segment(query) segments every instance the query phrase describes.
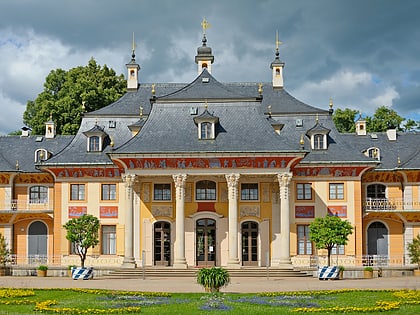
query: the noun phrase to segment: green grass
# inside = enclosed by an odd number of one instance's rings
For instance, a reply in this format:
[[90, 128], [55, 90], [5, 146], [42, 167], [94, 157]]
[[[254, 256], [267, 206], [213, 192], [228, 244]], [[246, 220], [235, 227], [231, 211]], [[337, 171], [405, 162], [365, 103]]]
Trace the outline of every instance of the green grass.
[[[10, 289], [0, 288], [0, 314], [109, 314], [118, 310], [118, 314], [192, 314], [245, 314], [301, 314], [304, 310], [324, 314], [359, 314], [364, 311], [370, 314], [377, 314], [382, 313], [407, 315], [420, 313], [420, 291], [408, 290], [347, 290], [291, 292], [274, 292], [265, 294], [193, 293], [163, 293], [76, 289]], [[377, 309], [372, 309], [378, 302], [382, 302]], [[49, 304], [38, 304], [47, 301], [56, 301]], [[132, 313], [128, 311], [130, 307], [136, 307]], [[327, 312], [330, 308], [336, 308], [330, 312]], [[42, 313], [36, 311], [37, 307]], [[202, 308], [207, 304], [207, 309]], [[218, 308], [229, 308], [226, 310]]]

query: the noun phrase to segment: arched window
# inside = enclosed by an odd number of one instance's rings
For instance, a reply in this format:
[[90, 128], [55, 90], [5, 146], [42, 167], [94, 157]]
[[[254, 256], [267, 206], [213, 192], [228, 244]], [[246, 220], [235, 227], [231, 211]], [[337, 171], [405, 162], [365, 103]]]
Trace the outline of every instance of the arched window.
[[216, 183], [212, 181], [204, 180], [202, 181], [198, 181], [196, 184], [196, 200], [216, 200]]
[[209, 122], [205, 122], [201, 123], [201, 139], [210, 139], [215, 138], [212, 135], [212, 124]]
[[324, 135], [320, 134], [315, 134], [314, 137], [314, 150], [320, 150], [325, 149], [324, 144]]

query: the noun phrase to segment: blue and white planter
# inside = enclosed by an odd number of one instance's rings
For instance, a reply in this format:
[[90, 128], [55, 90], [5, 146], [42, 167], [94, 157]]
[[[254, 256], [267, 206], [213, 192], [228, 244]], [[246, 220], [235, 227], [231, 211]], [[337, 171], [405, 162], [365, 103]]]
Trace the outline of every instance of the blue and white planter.
[[93, 279], [93, 267], [87, 267], [81, 268], [83, 267], [74, 267], [70, 270], [72, 270], [72, 279], [76, 280], [80, 279], [85, 280]]
[[324, 266], [318, 268], [318, 276], [320, 280], [337, 279], [339, 278], [339, 266]]

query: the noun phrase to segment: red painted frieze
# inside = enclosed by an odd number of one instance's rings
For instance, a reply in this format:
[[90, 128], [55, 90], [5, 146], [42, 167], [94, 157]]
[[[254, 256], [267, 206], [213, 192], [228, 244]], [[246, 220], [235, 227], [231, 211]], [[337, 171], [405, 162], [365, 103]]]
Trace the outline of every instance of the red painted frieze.
[[100, 206], [100, 218], [118, 218], [118, 206]]
[[184, 169], [207, 168], [213, 169], [228, 168], [285, 168], [294, 157], [227, 157], [223, 158], [123, 158], [121, 159], [129, 169]]
[[324, 167], [297, 167], [293, 169], [293, 176], [321, 176], [344, 177], [348, 177], [348, 176], [352, 177], [359, 176], [362, 171], [366, 170], [366, 167], [363, 166], [359, 167], [344, 166], [342, 167], [333, 166], [329, 167], [328, 165]]
[[54, 168], [50, 169], [56, 176], [58, 178], [72, 178], [95, 177], [101, 177], [110, 178], [121, 177], [121, 171], [117, 168], [97, 168], [99, 167], [91, 168], [80, 168], [74, 167], [76, 168]]
[[87, 207], [85, 206], [69, 206], [68, 209], [68, 218], [76, 218], [80, 217], [85, 214], [87, 214]]

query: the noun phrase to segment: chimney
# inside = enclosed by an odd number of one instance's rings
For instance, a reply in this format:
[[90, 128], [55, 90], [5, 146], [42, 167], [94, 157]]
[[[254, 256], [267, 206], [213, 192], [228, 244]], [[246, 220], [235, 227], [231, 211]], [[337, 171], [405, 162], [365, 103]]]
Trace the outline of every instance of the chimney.
[[389, 141], [396, 141], [397, 139], [397, 130], [395, 129], [388, 129], [386, 132], [387, 136]]
[[21, 128], [22, 132], [21, 133], [21, 137], [28, 137], [30, 134], [31, 128], [25, 126]]

